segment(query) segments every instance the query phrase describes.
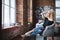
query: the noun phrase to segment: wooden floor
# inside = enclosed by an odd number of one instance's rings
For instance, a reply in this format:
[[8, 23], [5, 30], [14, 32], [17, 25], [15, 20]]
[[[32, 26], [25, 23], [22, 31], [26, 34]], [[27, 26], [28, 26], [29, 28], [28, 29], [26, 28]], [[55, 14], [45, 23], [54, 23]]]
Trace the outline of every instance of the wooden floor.
[[35, 37], [36, 36], [31, 36], [23, 38], [19, 35], [12, 39], [13, 40], [36, 40]]
[[14, 38], [11, 40], [22, 40], [23, 38], [19, 35]]

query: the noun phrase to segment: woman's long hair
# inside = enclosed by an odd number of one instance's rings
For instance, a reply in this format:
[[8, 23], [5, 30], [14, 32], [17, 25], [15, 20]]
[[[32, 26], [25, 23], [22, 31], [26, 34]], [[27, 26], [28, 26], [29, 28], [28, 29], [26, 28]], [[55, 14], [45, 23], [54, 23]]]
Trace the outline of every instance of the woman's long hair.
[[54, 19], [54, 10], [52, 9], [48, 11], [51, 11], [47, 14], [49, 14], [48, 18], [50, 19]]

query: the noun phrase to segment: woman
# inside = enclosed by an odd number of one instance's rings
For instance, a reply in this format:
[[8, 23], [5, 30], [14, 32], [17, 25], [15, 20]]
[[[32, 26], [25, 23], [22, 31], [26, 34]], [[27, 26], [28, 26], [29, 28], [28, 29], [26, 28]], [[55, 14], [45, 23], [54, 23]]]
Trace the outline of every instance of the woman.
[[[46, 12], [47, 11], [45, 11], [41, 13], [43, 20], [44, 18], [44, 23], [40, 23], [42, 25], [39, 25], [43, 27], [43, 29], [39, 27], [36, 28], [36, 27], [23, 35], [20, 35], [23, 37], [33, 35], [35, 35], [42, 32], [43, 34], [44, 28], [47, 28], [45, 27], [51, 25], [55, 22], [53, 22], [53, 18], [52, 13], [53, 15], [53, 9], [50, 10]], [[39, 21], [41, 22], [41, 20]], [[38, 30], [37, 31], [37, 29], [38, 29]], [[41, 29], [42, 29], [42, 30], [41, 31]]]

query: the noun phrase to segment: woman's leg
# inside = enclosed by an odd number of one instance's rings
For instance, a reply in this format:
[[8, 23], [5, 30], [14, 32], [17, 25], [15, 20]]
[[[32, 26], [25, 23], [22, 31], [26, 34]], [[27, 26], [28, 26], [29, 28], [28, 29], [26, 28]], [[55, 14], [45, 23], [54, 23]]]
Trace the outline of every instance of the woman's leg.
[[[43, 24], [39, 24], [41, 25], [37, 26], [33, 29], [23, 35], [24, 36], [36, 35], [40, 33], [41, 31], [42, 33], [42, 30]], [[39, 28], [39, 26], [40, 26], [40, 27]]]
[[42, 32], [43, 31], [39, 28], [36, 28], [35, 31], [30, 34], [31, 36], [36, 35]]
[[21, 35], [22, 37], [27, 36], [33, 36], [39, 34], [42, 30], [39, 29], [41, 28], [34, 28], [36, 29], [32, 29], [32, 30], [28, 32], [23, 35]]
[[34, 31], [34, 29], [31, 30], [27, 32], [23, 35], [21, 35], [22, 37], [29, 36], [32, 34], [30, 33]]

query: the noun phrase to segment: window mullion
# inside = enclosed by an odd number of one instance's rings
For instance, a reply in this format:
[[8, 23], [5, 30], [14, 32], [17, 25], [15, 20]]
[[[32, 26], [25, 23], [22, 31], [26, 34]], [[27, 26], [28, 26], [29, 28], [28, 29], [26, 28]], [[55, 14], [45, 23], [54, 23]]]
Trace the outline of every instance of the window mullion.
[[11, 0], [9, 0], [9, 23], [11, 27]]
[[16, 0], [15, 1], [15, 23], [16, 21]]
[[[4, 20], [5, 12], [4, 14], [5, 7], [4, 3], [2, 7], [3, 7], [3, 11], [2, 9], [3, 13], [3, 29], [5, 24], [4, 23], [5, 18]], [[5, 0], [2, 1], [5, 3]]]
[[[15, 2], [17, 1], [13, 0], [14, 1], [11, 0], [11, 8], [12, 6], [11, 10], [11, 22], [13, 26], [16, 22], [16, 4], [15, 6], [16, 3]], [[13, 4], [14, 5], [12, 5], [12, 4]]]

